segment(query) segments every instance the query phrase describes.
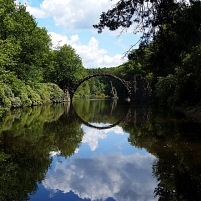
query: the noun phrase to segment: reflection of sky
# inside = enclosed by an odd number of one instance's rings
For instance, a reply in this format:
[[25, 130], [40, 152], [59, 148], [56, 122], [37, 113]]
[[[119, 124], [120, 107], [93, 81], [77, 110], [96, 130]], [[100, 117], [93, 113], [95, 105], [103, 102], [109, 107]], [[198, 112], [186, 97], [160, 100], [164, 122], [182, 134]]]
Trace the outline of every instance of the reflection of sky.
[[43, 183], [44, 187], [48, 190], [50, 190], [55, 193], [59, 190], [65, 193], [72, 191], [81, 198], [88, 198], [92, 200], [98, 200], [102, 199], [105, 200], [109, 197], [112, 197], [116, 200], [153, 200], [153, 192], [157, 182], [153, 178], [150, 164], [151, 164], [154, 158], [154, 157], [150, 155], [143, 156], [137, 153], [132, 155], [124, 156], [118, 153], [107, 156], [95, 156], [91, 158], [74, 158], [71, 162], [67, 161], [63, 161], [62, 163], [57, 163], [54, 169], [54, 173], [48, 172], [45, 180]]
[[[152, 170], [151, 166], [153, 161], [155, 158], [144, 150], [137, 149], [129, 144], [127, 139], [129, 135], [123, 131], [121, 127], [117, 126], [107, 130], [99, 130], [90, 128], [83, 125], [82, 127], [85, 134], [83, 138], [82, 145], [70, 159], [65, 159], [54, 154], [56, 153], [51, 153], [54, 160], [47, 174], [45, 179], [40, 186], [39, 191], [43, 192], [43, 200], [90, 200], [122, 201], [141, 200], [145, 201], [158, 200], [153, 196], [154, 189], [156, 186], [156, 181], [152, 176]], [[31, 200], [35, 197], [37, 201], [41, 200], [35, 194]]]
[[[102, 130], [100, 130], [93, 128], [88, 127], [84, 125], [82, 125], [82, 127], [84, 131], [85, 135], [83, 137], [82, 143], [87, 143], [92, 151], [96, 150], [98, 147], [98, 141], [102, 139], [106, 139], [108, 133], [113, 133], [115, 135], [120, 135], [124, 134], [124, 132], [122, 128], [118, 126], [113, 127], [113, 128]], [[107, 124], [101, 124], [95, 123], [92, 125], [99, 127], [107, 126]]]
[[[112, 152], [120, 152], [127, 155], [127, 154], [131, 154], [135, 151], [137, 151], [141, 154], [146, 154], [146, 151], [143, 149], [136, 149], [135, 147], [131, 146], [128, 145], [128, 140], [129, 134], [124, 131], [123, 130], [120, 126], [116, 126], [112, 128], [103, 130], [100, 130], [93, 128], [88, 127], [84, 125], [82, 125], [85, 134], [84, 134], [82, 142], [82, 150], [86, 150], [83, 152], [79, 152], [79, 150], [76, 150], [76, 153], [80, 153], [81, 155], [85, 157], [89, 157], [92, 153], [93, 151], [93, 154], [102, 154], [106, 155]], [[101, 127], [108, 125], [106, 124], [101, 124], [95, 123], [97, 124], [92, 124], [99, 127]]]

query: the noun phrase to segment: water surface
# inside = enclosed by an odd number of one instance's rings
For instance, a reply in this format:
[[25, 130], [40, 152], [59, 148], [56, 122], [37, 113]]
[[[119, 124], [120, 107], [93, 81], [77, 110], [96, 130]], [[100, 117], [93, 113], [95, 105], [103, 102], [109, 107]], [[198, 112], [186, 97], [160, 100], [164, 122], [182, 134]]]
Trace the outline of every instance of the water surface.
[[58, 104], [50, 106], [37, 107], [14, 110], [0, 120], [0, 145], [1, 149], [0, 156], [0, 200], [30, 200], [43, 201], [56, 200], [60, 201], [67, 200], [75, 201], [82, 200], [130, 201], [137, 200], [149, 201], [154, 200], [199, 200], [201, 185], [201, 148], [200, 125], [180, 114], [169, 111], [156, 111], [144, 106], [132, 106], [108, 100], [77, 100], [72, 104]]

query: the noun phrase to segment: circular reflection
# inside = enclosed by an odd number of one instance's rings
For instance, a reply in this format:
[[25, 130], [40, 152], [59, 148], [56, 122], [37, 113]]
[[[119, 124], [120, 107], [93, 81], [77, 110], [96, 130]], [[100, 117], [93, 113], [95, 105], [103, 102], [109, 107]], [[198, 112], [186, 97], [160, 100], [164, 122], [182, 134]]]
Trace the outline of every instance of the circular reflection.
[[[128, 113], [128, 111], [129, 107], [126, 105], [118, 104], [117, 100], [94, 99], [89, 99], [91, 100], [75, 100], [73, 103], [73, 109], [74, 107], [75, 114], [79, 120], [80, 121], [87, 126], [93, 128], [101, 130], [111, 128], [119, 124], [125, 120]], [[92, 123], [97, 123], [108, 124], [110, 125], [102, 126], [97, 126]]]

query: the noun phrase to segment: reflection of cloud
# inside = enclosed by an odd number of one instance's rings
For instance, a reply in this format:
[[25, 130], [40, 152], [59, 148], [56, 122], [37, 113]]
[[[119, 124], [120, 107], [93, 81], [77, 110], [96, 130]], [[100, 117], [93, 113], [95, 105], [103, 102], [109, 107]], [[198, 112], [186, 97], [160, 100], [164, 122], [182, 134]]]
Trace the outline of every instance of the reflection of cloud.
[[62, 163], [55, 166], [54, 174], [48, 172], [46, 179], [43, 184], [46, 189], [51, 190], [55, 192], [59, 190], [65, 193], [72, 191], [76, 194], [81, 198], [87, 198], [93, 200], [101, 199], [105, 200], [109, 197], [113, 197], [114, 199], [119, 201], [125, 200], [129, 201], [138, 200], [154, 200], [153, 193], [156, 183], [152, 176], [151, 164], [154, 159], [154, 157], [150, 155], [144, 156], [137, 154], [128, 156], [124, 156], [120, 154], [116, 154], [105, 157], [81, 158], [73, 159], [71, 163], [67, 162]]
[[84, 133], [85, 133], [82, 140], [82, 143], [87, 143], [89, 146], [91, 150], [92, 151], [93, 151], [98, 148], [98, 140], [100, 139], [104, 139], [106, 138], [106, 134], [105, 134], [100, 130], [84, 128], [84, 127], [83, 125]]
[[114, 127], [109, 129], [104, 130], [105, 133], [111, 132], [115, 132], [113, 133], [122, 135], [125, 133], [122, 128], [123, 127], [117, 126]]
[[[85, 135], [83, 136], [82, 143], [87, 143], [92, 151], [93, 151], [98, 148], [98, 140], [100, 139], [104, 139], [108, 136], [106, 135], [108, 132], [112, 132], [116, 134], [124, 134], [124, 132], [122, 128], [118, 126], [113, 127], [113, 128], [102, 130], [93, 129], [88, 127], [84, 125], [82, 125], [82, 127], [84, 131]], [[106, 126], [111, 124], [96, 123], [91, 124], [98, 127], [101, 127]]]

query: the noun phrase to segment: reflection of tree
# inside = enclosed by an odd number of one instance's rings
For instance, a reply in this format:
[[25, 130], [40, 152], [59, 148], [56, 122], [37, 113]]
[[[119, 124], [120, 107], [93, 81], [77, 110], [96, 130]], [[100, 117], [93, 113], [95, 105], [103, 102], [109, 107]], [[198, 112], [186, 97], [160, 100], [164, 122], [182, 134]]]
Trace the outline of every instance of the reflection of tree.
[[156, 113], [154, 111], [149, 121], [141, 127], [133, 127], [127, 125], [127, 129], [130, 134], [129, 141], [131, 144], [141, 148], [144, 148], [157, 157], [157, 159], [153, 165], [153, 174], [157, 179], [159, 183], [155, 190], [155, 195], [159, 197], [159, 200], [198, 200], [201, 196], [201, 160], [200, 162], [201, 149], [200, 145], [201, 141], [201, 137], [199, 133], [201, 127], [199, 124], [187, 122], [186, 119], [177, 119], [177, 115], [174, 115], [165, 113]]
[[[57, 104], [51, 106], [49, 105], [41, 107], [33, 107], [31, 108], [29, 107], [21, 109], [21, 108], [13, 110], [11, 114], [7, 116], [4, 117], [0, 122], [0, 134], [4, 131], [8, 131], [12, 132], [14, 136], [19, 136], [24, 134], [30, 138], [33, 137], [35, 138], [40, 136], [42, 134], [43, 126], [45, 122], [49, 122], [57, 120], [62, 114], [64, 111], [63, 112], [63, 107], [61, 104]], [[27, 132], [28, 127], [29, 128], [29, 132]]]
[[[146, 126], [149, 121], [150, 116], [151, 112], [151, 110], [150, 108], [145, 106], [146, 105], [136, 105], [131, 107], [130, 108], [130, 113], [131, 114], [127, 115], [127, 118], [123, 124], [121, 124], [122, 127], [131, 134], [139, 135], [141, 131], [142, 128]], [[132, 137], [132, 135], [129, 136]]]
[[112, 81], [110, 81], [111, 89], [112, 98], [117, 99], [118, 98], [117, 93], [117, 92], [116, 88], [112, 85]]
[[113, 99], [111, 102], [111, 108], [110, 115], [112, 115], [112, 114], [115, 109], [117, 105], [117, 99]]
[[184, 157], [175, 156], [174, 152], [171, 153], [173, 154], [167, 156], [167, 154], [164, 156], [161, 155], [159, 159], [153, 164], [153, 171], [154, 175], [157, 179], [159, 181], [158, 185], [155, 190], [155, 195], [159, 197], [159, 200], [180, 200], [184, 201], [193, 200], [198, 200], [201, 196], [201, 174], [200, 176], [201, 170], [201, 163], [199, 162], [198, 164], [194, 164], [194, 167], [189, 167], [189, 165], [184, 163], [183, 161]]
[[45, 149], [30, 141], [23, 140], [22, 138], [18, 138], [10, 136], [7, 136], [6, 132], [1, 140], [0, 165], [0, 184], [1, 188], [0, 193], [0, 200], [4, 201], [13, 200], [27, 200], [30, 192], [34, 193], [37, 189], [37, 185], [36, 182], [40, 182], [44, 179], [45, 173], [51, 163], [51, 159], [49, 157], [49, 153], [47, 153]]
[[92, 101], [88, 100], [84, 101], [80, 100], [78, 101], [74, 101], [73, 104], [77, 114], [78, 114], [78, 116], [86, 122], [106, 123], [114, 124], [124, 116], [127, 112], [127, 105], [125, 110], [125, 106], [123, 107], [119, 101], [118, 103], [118, 107], [116, 107], [113, 101], [114, 100], [98, 100]]
[[82, 138], [84, 134], [82, 129], [81, 127], [81, 123], [79, 122], [74, 114], [73, 110], [70, 110], [68, 114], [63, 114], [57, 121], [50, 123], [46, 123], [44, 127], [44, 131], [46, 135], [46, 136], [51, 135], [53, 139], [52, 148], [54, 147], [55, 151], [59, 150], [61, 152], [60, 155], [67, 157], [67, 156], [71, 156], [79, 146], [82, 141]]
[[83, 132], [80, 125], [73, 116], [73, 112], [65, 114], [63, 105], [54, 105], [51, 107], [42, 107], [28, 108], [24, 110], [16, 110], [9, 116], [4, 117], [1, 122], [0, 139], [0, 194], [0, 200], [4, 201], [13, 200], [27, 200], [29, 193], [33, 193], [37, 191], [37, 182], [40, 183], [44, 178], [46, 172], [52, 160], [50, 156], [50, 151], [61, 151], [62, 156], [71, 156], [82, 140]]

